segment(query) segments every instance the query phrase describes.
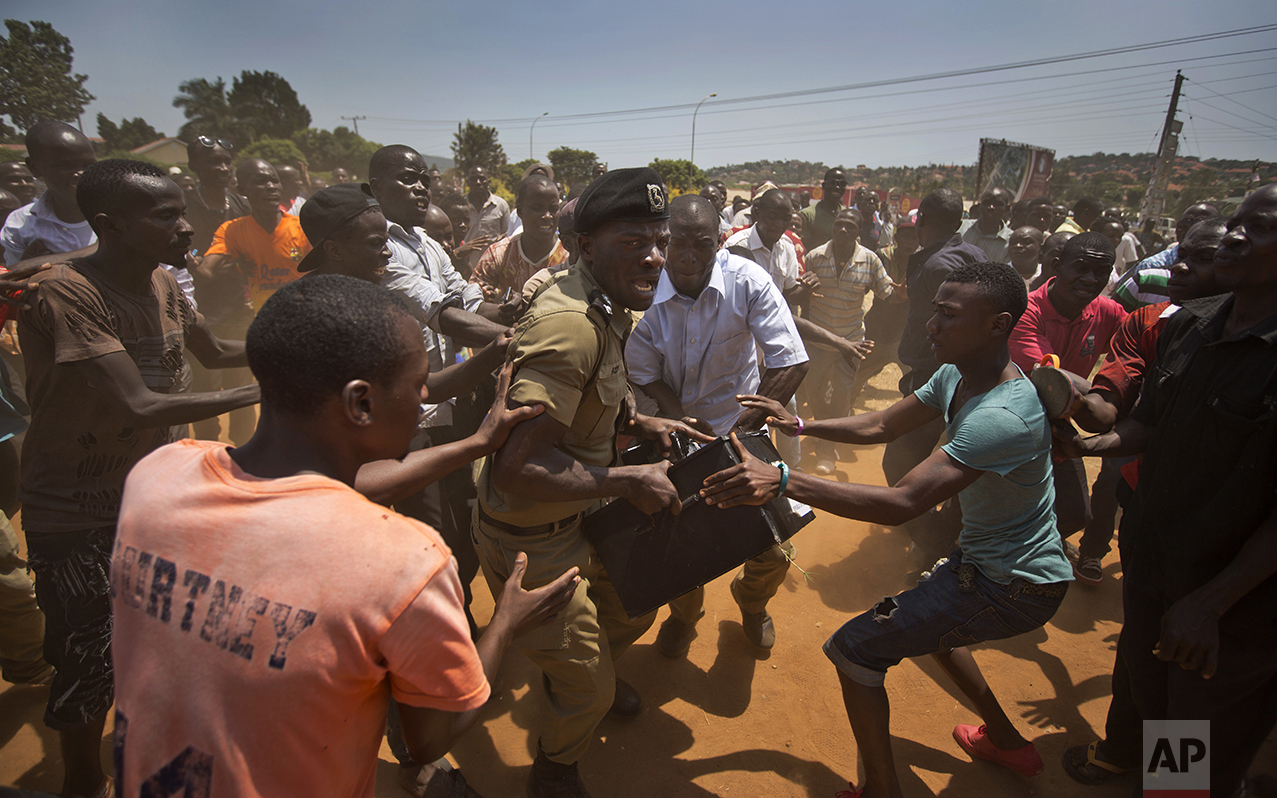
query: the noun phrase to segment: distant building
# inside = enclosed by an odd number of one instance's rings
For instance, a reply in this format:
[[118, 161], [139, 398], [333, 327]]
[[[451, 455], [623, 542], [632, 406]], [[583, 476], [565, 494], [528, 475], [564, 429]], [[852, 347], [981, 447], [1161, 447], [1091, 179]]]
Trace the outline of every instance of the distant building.
[[143, 156], [151, 160], [166, 166], [178, 165], [184, 167], [188, 165], [187, 144], [176, 137], [166, 137], [136, 148], [130, 151], [134, 155]]

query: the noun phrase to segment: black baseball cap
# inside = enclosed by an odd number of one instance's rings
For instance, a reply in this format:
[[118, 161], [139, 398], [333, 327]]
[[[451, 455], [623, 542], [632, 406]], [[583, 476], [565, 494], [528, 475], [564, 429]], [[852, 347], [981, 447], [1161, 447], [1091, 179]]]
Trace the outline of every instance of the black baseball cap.
[[311, 252], [298, 263], [297, 272], [311, 272], [320, 265], [322, 255], [316, 255], [324, 241], [349, 221], [370, 209], [379, 209], [380, 205], [372, 195], [369, 185], [348, 183], [324, 188], [312, 195], [302, 206], [298, 215], [301, 226], [312, 248]]

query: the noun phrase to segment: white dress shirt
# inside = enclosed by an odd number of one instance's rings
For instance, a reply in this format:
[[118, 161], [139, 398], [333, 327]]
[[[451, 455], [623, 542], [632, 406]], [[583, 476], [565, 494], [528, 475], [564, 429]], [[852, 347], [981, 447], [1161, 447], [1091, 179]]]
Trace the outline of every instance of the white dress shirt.
[[771, 250], [764, 247], [755, 225], [730, 236], [724, 243], [724, 248], [739, 245], [749, 249], [753, 255], [755, 262], [765, 270], [783, 293], [797, 285], [799, 277], [799, 266], [795, 247], [786, 235], [782, 235]]
[[[393, 256], [381, 281], [382, 286], [406, 300], [421, 326], [432, 373], [454, 364], [460, 348], [439, 330], [439, 315], [446, 307], [458, 307], [473, 313], [482, 301], [482, 291], [478, 285], [467, 283], [456, 271], [444, 250], [420, 228], [407, 229], [388, 221], [388, 245]], [[449, 426], [452, 422], [451, 403], [428, 405], [421, 426]]]
[[776, 285], [759, 265], [720, 249], [708, 283], [696, 300], [677, 292], [667, 274], [662, 272], [651, 308], [645, 312], [627, 341], [625, 356], [631, 382], [641, 386], [662, 380], [676, 393], [686, 414], [705, 419], [719, 435], [728, 433], [743, 410], [734, 397], [756, 392], [760, 382], [757, 355], [761, 349], [764, 368], [783, 368], [809, 360], [787, 304]]

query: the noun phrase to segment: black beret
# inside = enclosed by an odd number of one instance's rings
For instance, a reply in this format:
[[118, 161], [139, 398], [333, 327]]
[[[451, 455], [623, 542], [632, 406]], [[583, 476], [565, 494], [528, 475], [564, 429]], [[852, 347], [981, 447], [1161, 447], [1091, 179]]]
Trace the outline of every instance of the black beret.
[[611, 170], [595, 179], [579, 197], [574, 214], [574, 228], [576, 233], [590, 233], [607, 221], [644, 222], [666, 220], [670, 218], [668, 210], [668, 194], [660, 174], [650, 167]]
[[319, 267], [321, 256], [315, 254], [326, 239], [353, 218], [372, 208], [380, 208], [367, 184], [359, 185], [347, 183], [328, 187], [316, 192], [304, 203], [299, 212], [299, 223], [313, 249], [297, 266], [298, 272], [307, 272]]

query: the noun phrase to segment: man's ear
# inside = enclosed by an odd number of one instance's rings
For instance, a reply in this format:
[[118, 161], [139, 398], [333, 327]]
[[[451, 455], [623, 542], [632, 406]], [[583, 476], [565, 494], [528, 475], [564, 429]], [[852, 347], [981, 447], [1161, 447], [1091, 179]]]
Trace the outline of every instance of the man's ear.
[[592, 234], [586, 233], [578, 233], [578, 246], [582, 259], [592, 263], [594, 254], [593, 249], [594, 240]]
[[336, 242], [330, 239], [322, 242], [321, 245], [324, 251], [325, 259], [334, 262], [340, 262], [342, 259], [342, 246]]
[[94, 216], [92, 227], [96, 230], [99, 237], [102, 237], [109, 233], [118, 233], [122, 231], [122, 226], [118, 220], [105, 213], [99, 213]]
[[372, 386], [365, 380], [352, 380], [343, 387], [341, 395], [341, 407], [348, 420], [357, 426], [369, 426], [373, 423], [375, 407], [375, 402], [372, 393]]
[[1006, 312], [1001, 312], [994, 315], [991, 325], [991, 331], [997, 336], [1008, 335], [1014, 326], [1011, 313]]

